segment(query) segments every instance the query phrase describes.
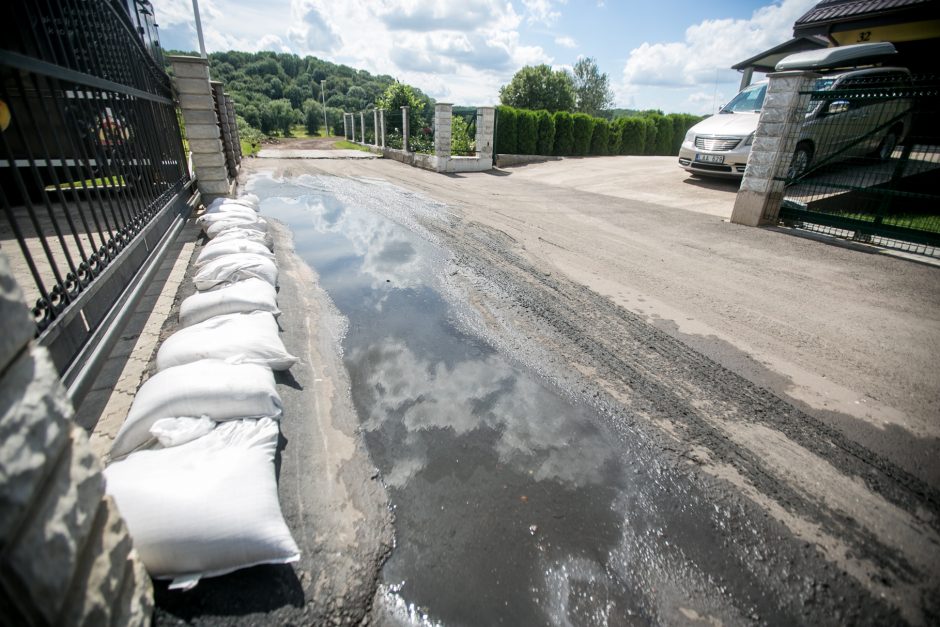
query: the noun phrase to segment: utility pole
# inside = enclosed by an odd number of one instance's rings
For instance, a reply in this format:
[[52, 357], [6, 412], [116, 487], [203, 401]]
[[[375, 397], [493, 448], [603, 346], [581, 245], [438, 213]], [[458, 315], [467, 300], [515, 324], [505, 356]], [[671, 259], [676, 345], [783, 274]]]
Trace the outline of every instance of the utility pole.
[[329, 133], [327, 117], [325, 102], [325, 79], [322, 79], [320, 84], [321, 88], [321, 97], [324, 119], [324, 128], [325, 136], [329, 137]]
[[202, 58], [207, 58], [200, 16], [198, 4], [198, 0], [192, 0], [196, 31], [197, 34], [200, 51]]

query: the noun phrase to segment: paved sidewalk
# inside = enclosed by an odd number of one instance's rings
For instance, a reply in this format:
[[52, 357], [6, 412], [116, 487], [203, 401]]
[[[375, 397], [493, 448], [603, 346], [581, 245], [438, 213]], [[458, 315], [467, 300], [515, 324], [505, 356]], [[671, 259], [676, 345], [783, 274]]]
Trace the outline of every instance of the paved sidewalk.
[[191, 222], [181, 232], [151, 286], [138, 306], [135, 314], [96, 380], [95, 386], [78, 410], [77, 421], [84, 427], [91, 430], [90, 441], [93, 450], [102, 458], [106, 456], [116, 434], [125, 420], [137, 391], [149, 370], [151, 359], [160, 341], [160, 331], [169, 317], [193, 254], [199, 229]]

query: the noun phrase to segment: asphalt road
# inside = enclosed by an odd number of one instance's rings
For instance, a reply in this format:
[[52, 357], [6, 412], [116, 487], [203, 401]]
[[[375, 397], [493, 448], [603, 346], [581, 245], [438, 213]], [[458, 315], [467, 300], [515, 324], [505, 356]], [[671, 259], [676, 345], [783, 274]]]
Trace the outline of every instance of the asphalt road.
[[[278, 160], [248, 160], [246, 177], [265, 172], [289, 182], [306, 173], [388, 181], [401, 208], [412, 193], [439, 207], [434, 213], [387, 212], [389, 218], [418, 230], [450, 252], [452, 290], [477, 311], [491, 343], [565, 392], [595, 406], [624, 446], [642, 444], [656, 473], [651, 485], [688, 496], [688, 508], [662, 516], [683, 560], [706, 573], [696, 527], [716, 529], [731, 566], [761, 584], [755, 592], [739, 580], [717, 586], [739, 613], [693, 616], [665, 606], [652, 615], [662, 622], [723, 617], [737, 623], [934, 623], [940, 618], [940, 420], [940, 380], [933, 367], [940, 336], [940, 269], [931, 266], [800, 237], [781, 229], [751, 229], [726, 223], [734, 197], [734, 185], [692, 181], [669, 159], [604, 158], [561, 161], [478, 174], [443, 176], [384, 160]], [[368, 594], [390, 545], [388, 517], [345, 390], [346, 376], [334, 340], [342, 323], [316, 284], [316, 278], [287, 254], [281, 292], [289, 347], [304, 346], [310, 369], [283, 383], [303, 393], [294, 401], [315, 423], [283, 425], [288, 444], [282, 455], [281, 488], [286, 517], [314, 561], [305, 562], [292, 602], [300, 616], [356, 621], [368, 608]], [[308, 486], [304, 459], [308, 451], [328, 481]], [[380, 601], [370, 620], [391, 621]], [[651, 589], [670, 582], [648, 575]], [[316, 391], [323, 378], [330, 384], [325, 394]]]

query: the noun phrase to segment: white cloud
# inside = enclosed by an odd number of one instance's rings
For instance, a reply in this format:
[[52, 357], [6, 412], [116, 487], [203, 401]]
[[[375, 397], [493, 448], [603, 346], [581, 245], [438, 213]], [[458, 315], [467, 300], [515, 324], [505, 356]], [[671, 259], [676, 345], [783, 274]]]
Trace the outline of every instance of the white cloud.
[[[739, 76], [729, 67], [740, 61], [791, 38], [793, 22], [814, 4], [814, 0], [784, 0], [755, 10], [749, 19], [710, 19], [688, 27], [682, 42], [643, 43], [631, 51], [623, 70], [622, 81], [617, 90], [620, 100], [657, 92], [656, 88], [688, 89], [698, 91], [714, 90], [717, 85], [736, 85]], [[698, 112], [711, 110], [712, 98], [691, 98], [685, 102], [698, 106]]]
[[[525, 8], [527, 21], [531, 23], [541, 23], [546, 25], [550, 25], [556, 21], [560, 16], [560, 12], [554, 9], [554, 4], [552, 0], [521, 0]], [[564, 4], [566, 0], [561, 0], [560, 4]]]
[[559, 36], [554, 39], [555, 43], [561, 46], [572, 49], [577, 47], [577, 44], [574, 39], [569, 36]]

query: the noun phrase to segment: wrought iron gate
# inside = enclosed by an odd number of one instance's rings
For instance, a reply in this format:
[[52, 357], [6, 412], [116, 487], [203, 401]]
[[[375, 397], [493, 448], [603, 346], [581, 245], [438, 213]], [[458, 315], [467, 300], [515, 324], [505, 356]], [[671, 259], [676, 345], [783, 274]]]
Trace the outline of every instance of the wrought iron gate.
[[940, 76], [889, 75], [858, 77], [828, 91], [822, 83], [809, 94], [811, 99], [786, 181], [786, 189], [779, 216], [784, 223], [801, 228], [917, 253], [940, 256], [940, 192], [937, 185], [940, 165]]
[[187, 170], [171, 83], [162, 66], [162, 55], [152, 29], [139, 26], [149, 4], [144, 0], [11, 0], [5, 4], [0, 41], [0, 201], [6, 220], [0, 220], [0, 244], [31, 304], [41, 344], [46, 345], [68, 385], [70, 372], [109, 327], [115, 325], [115, 307], [131, 297], [130, 291], [167, 237], [169, 228], [188, 212], [191, 183]]

